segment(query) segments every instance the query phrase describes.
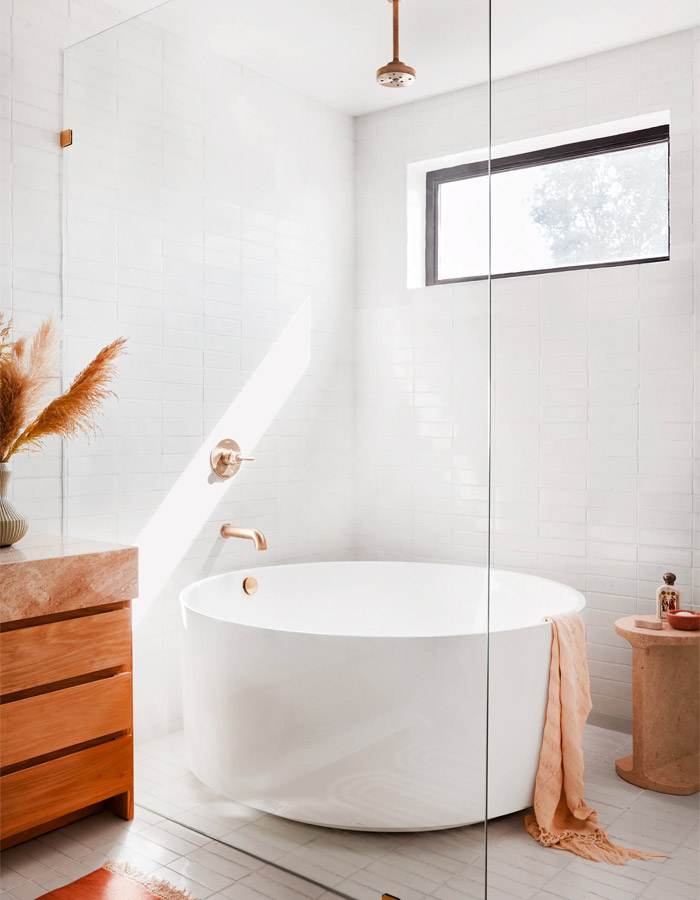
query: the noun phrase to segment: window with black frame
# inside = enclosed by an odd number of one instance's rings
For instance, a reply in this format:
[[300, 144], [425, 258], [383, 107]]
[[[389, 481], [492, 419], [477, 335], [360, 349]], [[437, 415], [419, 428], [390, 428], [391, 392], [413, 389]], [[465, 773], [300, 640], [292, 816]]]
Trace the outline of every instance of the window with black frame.
[[[669, 126], [663, 126], [552, 147], [517, 155], [496, 158], [491, 161], [492, 278], [668, 260], [670, 252], [669, 213]], [[488, 276], [489, 232], [484, 226], [488, 216], [488, 160], [428, 172], [426, 178], [426, 285], [483, 279]]]

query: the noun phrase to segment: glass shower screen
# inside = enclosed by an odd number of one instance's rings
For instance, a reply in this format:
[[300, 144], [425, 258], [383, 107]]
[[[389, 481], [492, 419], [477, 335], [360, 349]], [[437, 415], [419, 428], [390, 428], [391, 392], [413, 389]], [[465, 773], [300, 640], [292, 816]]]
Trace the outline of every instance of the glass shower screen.
[[[541, 844], [523, 829], [523, 811], [498, 820], [499, 845], [489, 853], [488, 882], [509, 895], [566, 897], [619, 894], [633, 900], [658, 890], [662, 895], [697, 891], [697, 796], [673, 796], [680, 784], [646, 780], [633, 770], [644, 762], [644, 712], [654, 704], [640, 686], [640, 654], [620, 632], [620, 619], [633, 629], [636, 616], [654, 614], [654, 595], [665, 571], [674, 571], [688, 607], [697, 603], [697, 558], [693, 570], [693, 457], [698, 454], [697, 425], [693, 425], [693, 381], [697, 392], [697, 240], [689, 224], [697, 218], [697, 197], [687, 187], [692, 180], [691, 147], [698, 147], [697, 66], [699, 7], [691, 2], [674, 4], [674, 19], [661, 22], [618, 3], [614, 20], [580, 16], [570, 5], [550, 9], [533, 28], [533, 10], [494, 0], [492, 11], [492, 233], [494, 250], [492, 296], [492, 442], [489, 817], [500, 816], [499, 795], [507, 781], [497, 775], [506, 727], [518, 728], [517, 753], [507, 760], [511, 778], [521, 766], [533, 786], [549, 699], [555, 709], [542, 762], [545, 802], [548, 772], [563, 772], [584, 798], [613, 844], [670, 856], [613, 866], [588, 860], [561, 827], [561, 806], [554, 821], [543, 815], [538, 824], [549, 832]], [[556, 629], [548, 619], [577, 611], [586, 629], [547, 680]], [[692, 761], [681, 740], [654, 739], [665, 749], [649, 768], [679, 771]], [[690, 706], [674, 714], [674, 728], [695, 730], [697, 715]], [[565, 684], [573, 669], [581, 686], [578, 702], [566, 708]], [[693, 888], [673, 885], [680, 865], [693, 872]], [[567, 721], [557, 729], [556, 701], [561, 698]], [[573, 852], [553, 852], [554, 838]], [[569, 721], [576, 730], [561, 736]]]
[[[402, 900], [485, 898], [488, 635], [490, 280], [426, 286], [428, 173], [489, 155], [489, 24], [487, 3], [401, 3], [401, 56], [418, 73], [415, 85], [390, 90], [374, 81], [391, 48], [392, 8], [383, 0], [338, 5], [309, 0], [267, 3], [174, 0], [73, 46], [66, 51], [64, 127], [74, 131], [64, 155], [64, 334], [68, 368], [120, 334], [129, 342], [103, 433], [94, 443], [66, 447], [65, 533], [138, 545], [140, 558], [139, 598], [133, 602], [136, 805], [143, 822], [174, 837], [157, 874], [203, 898], [291, 890], [316, 898], [325, 890], [358, 900], [389, 894]], [[247, 460], [230, 480], [212, 471], [209, 454], [221, 440], [236, 441]], [[490, 233], [486, 206], [472, 223], [481, 238]]]

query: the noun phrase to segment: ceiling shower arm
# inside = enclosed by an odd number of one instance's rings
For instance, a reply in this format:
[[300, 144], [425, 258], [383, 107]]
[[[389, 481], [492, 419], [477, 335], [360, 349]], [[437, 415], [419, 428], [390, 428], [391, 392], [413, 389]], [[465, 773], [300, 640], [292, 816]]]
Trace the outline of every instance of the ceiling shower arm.
[[393, 7], [393, 61], [399, 61], [399, 4], [400, 0], [391, 0]]
[[377, 70], [376, 80], [381, 86], [395, 88], [399, 88], [415, 83], [415, 70], [401, 61], [399, 54], [399, 0], [388, 0], [392, 5], [393, 35], [393, 59], [386, 65]]

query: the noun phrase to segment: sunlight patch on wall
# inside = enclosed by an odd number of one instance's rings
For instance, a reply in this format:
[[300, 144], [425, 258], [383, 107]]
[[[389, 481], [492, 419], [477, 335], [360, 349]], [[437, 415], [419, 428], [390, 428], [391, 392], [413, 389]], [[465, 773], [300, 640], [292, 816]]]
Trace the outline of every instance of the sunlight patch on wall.
[[134, 628], [141, 622], [152, 603], [186, 553], [190, 545], [224, 496], [232, 481], [220, 479], [212, 473], [209, 460], [211, 450], [220, 439], [229, 437], [237, 440], [246, 454], [254, 448], [284, 404], [306, 369], [310, 359], [310, 300], [307, 299], [299, 308], [275, 343], [208, 436], [139, 536], [139, 596], [133, 607]]

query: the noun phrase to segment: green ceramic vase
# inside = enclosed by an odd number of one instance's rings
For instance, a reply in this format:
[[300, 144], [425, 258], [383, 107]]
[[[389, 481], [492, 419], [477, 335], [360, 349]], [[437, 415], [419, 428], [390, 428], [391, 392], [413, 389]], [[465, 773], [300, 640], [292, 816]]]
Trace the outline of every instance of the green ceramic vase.
[[11, 469], [9, 463], [0, 463], [0, 547], [7, 547], [21, 539], [27, 532], [29, 523], [27, 519], [21, 515], [12, 503], [7, 498], [11, 476]]

